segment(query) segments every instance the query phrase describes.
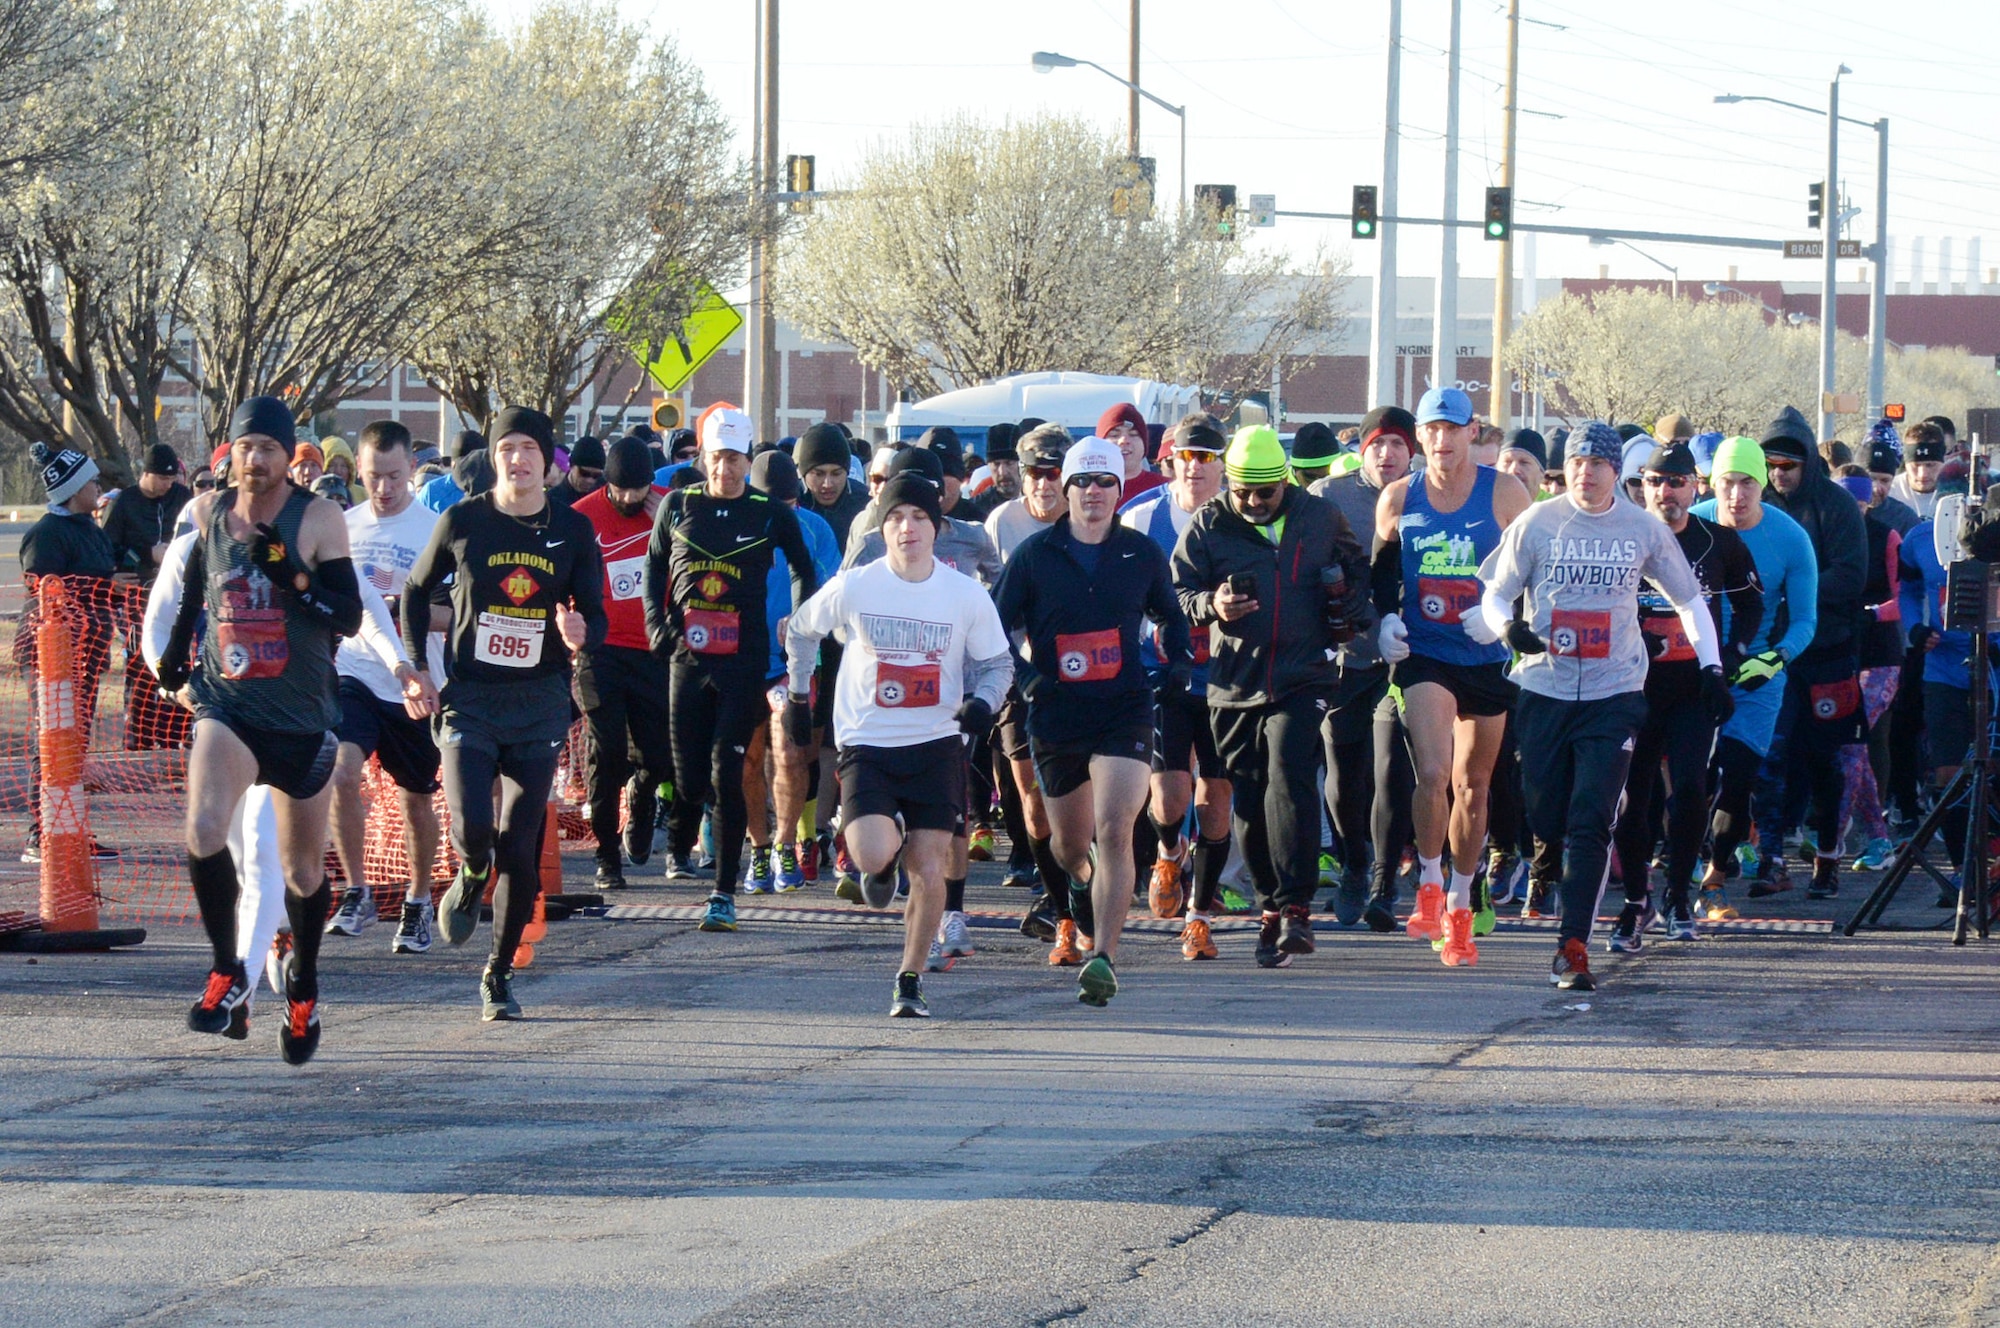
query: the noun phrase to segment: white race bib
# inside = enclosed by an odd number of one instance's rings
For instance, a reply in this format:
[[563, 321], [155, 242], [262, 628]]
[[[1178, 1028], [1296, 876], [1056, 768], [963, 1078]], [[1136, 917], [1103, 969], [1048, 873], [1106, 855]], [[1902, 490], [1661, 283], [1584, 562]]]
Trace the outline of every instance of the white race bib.
[[643, 586], [643, 572], [646, 561], [646, 554], [610, 562], [605, 567], [612, 601], [634, 600], [640, 598]]
[[540, 664], [547, 620], [519, 618], [483, 612], [478, 615], [475, 640], [475, 653], [478, 661], [503, 667], [530, 668]]

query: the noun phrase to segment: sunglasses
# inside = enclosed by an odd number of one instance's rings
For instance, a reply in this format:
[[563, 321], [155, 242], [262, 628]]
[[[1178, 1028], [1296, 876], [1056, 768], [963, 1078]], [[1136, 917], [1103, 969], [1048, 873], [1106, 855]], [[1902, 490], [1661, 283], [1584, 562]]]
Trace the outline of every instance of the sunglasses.
[[1100, 489], [1117, 489], [1122, 487], [1123, 481], [1121, 477], [1107, 474], [1092, 474], [1073, 477], [1067, 487], [1092, 487]]
[[1220, 453], [1207, 450], [1185, 449], [1178, 449], [1171, 454], [1174, 458], [1184, 463], [1212, 463], [1220, 459]]
[[1794, 460], [1783, 460], [1767, 458], [1766, 463], [1767, 470], [1783, 471], [1787, 472], [1801, 468], [1802, 463]]
[[1641, 477], [1644, 485], [1648, 487], [1671, 488], [1683, 487], [1692, 483], [1693, 477], [1689, 476], [1656, 474], [1647, 474]]
[[1031, 480], [1040, 481], [1059, 481], [1061, 477], [1061, 467], [1025, 466], [1023, 471]]
[[1252, 487], [1232, 487], [1230, 491], [1233, 498], [1241, 504], [1253, 499], [1260, 503], [1268, 503], [1275, 502], [1281, 494], [1283, 486], [1275, 484]]

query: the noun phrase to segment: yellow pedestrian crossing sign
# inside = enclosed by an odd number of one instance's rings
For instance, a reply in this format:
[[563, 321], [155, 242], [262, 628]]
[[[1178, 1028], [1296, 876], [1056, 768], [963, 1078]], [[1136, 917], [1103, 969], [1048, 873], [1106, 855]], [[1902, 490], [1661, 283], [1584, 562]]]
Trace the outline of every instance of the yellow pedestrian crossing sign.
[[[744, 323], [743, 315], [710, 285], [703, 283], [699, 288], [691, 311], [681, 324], [676, 337], [659, 346], [635, 341], [631, 347], [655, 383], [666, 393], [676, 392], [691, 379], [697, 369], [729, 340]], [[616, 311], [605, 319], [612, 332], [626, 334]]]

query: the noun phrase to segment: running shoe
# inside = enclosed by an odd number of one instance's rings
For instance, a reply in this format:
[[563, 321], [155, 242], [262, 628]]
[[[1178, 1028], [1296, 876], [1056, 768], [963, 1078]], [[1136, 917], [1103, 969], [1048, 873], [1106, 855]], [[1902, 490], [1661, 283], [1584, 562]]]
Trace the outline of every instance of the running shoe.
[[779, 844], [772, 854], [772, 863], [775, 873], [775, 890], [779, 893], [789, 893], [804, 889], [805, 882], [798, 847], [788, 844]]
[[427, 952], [433, 941], [433, 906], [429, 900], [415, 901], [406, 898], [401, 905], [401, 913], [397, 930], [392, 939], [392, 954], [419, 954]]
[[1019, 928], [1022, 934], [1032, 940], [1046, 943], [1056, 940], [1058, 919], [1053, 902], [1046, 895], [1036, 897], [1025, 914]]
[[1472, 884], [1472, 934], [1477, 937], [1491, 934], [1498, 922], [1487, 874], [1483, 871], [1476, 875]]
[[1025, 865], [1010, 865], [1000, 884], [1005, 888], [1035, 889], [1039, 887], [1039, 877], [1032, 863]]
[[1185, 853], [1179, 858], [1160, 857], [1153, 865], [1148, 888], [1148, 905], [1154, 916], [1160, 919], [1170, 919], [1180, 915], [1185, 902], [1182, 881]]
[[1820, 856], [1815, 858], [1813, 869], [1806, 893], [1808, 899], [1819, 900], [1836, 898], [1839, 892], [1838, 869], [1838, 858]]
[[1895, 846], [1892, 840], [1885, 838], [1874, 838], [1869, 840], [1865, 848], [1853, 861], [1852, 868], [1857, 871], [1879, 871], [1884, 869], [1895, 852]]
[[1551, 966], [1550, 982], [1562, 990], [1595, 991], [1595, 983], [1589, 968], [1587, 950], [1583, 941], [1572, 938], [1564, 940]]
[[1536, 878], [1531, 872], [1528, 882], [1520, 916], [1524, 919], [1537, 919], [1552, 915], [1555, 895], [1555, 882]]
[[1787, 892], [1794, 888], [1782, 857], [1768, 856], [1760, 860], [1756, 876], [1747, 891], [1750, 898], [1764, 898]]
[[1489, 853], [1486, 874], [1492, 905], [1505, 906], [1522, 902], [1529, 865], [1517, 855], [1495, 849]]
[[890, 1012], [891, 1018], [927, 1018], [931, 1015], [923, 993], [920, 975], [912, 972], [899, 974]]
[[703, 918], [699, 924], [699, 929], [706, 932], [734, 932], [737, 928], [736, 903], [733, 895], [717, 892], [710, 895]]
[[665, 880], [687, 880], [696, 879], [696, 869], [691, 856], [679, 854], [668, 851], [665, 857], [664, 868]]
[[1322, 850], [1318, 857], [1319, 887], [1326, 887], [1334, 884], [1340, 873], [1340, 864], [1330, 851]]
[[954, 958], [970, 956], [977, 952], [970, 939], [967, 916], [962, 910], [947, 910], [942, 916], [938, 938], [948, 955]]
[[1686, 901], [1669, 901], [1664, 917], [1666, 940], [1680, 942], [1698, 940], [1698, 931], [1693, 913]]
[[798, 850], [799, 871], [802, 882], [806, 884], [816, 884], [819, 878], [819, 867], [821, 859], [821, 848], [818, 839], [809, 839], [801, 843]]
[[1739, 845], [1734, 855], [1741, 872], [1753, 874], [1757, 871], [1759, 863], [1759, 855], [1756, 845], [1746, 842]]
[[860, 874], [848, 852], [842, 835], [835, 838], [835, 850], [834, 859], [836, 874], [843, 878], [858, 878]]
[[295, 963], [287, 967], [286, 1017], [279, 1031], [281, 1057], [289, 1065], [298, 1066], [307, 1063], [315, 1053], [320, 1043], [321, 1030], [317, 1007], [316, 991], [310, 996], [302, 995]]
[[1277, 948], [1283, 953], [1289, 955], [1313, 954], [1315, 950], [1310, 911], [1307, 905], [1294, 904], [1285, 906], [1281, 912], [1281, 928]]
[[1332, 909], [1335, 919], [1340, 925], [1350, 927], [1362, 921], [1367, 906], [1368, 890], [1368, 877], [1365, 869], [1350, 866], [1343, 871], [1339, 884], [1333, 892]]
[[274, 995], [282, 997], [284, 990], [285, 975], [293, 947], [293, 933], [288, 929], [281, 929], [274, 934], [273, 941], [265, 956], [265, 976], [269, 989]]
[[19, 861], [25, 864], [39, 864], [42, 858], [39, 841], [32, 836], [25, 841], [19, 856]]
[[1255, 952], [1255, 960], [1259, 967], [1272, 969], [1287, 967], [1291, 964], [1293, 955], [1280, 948], [1279, 940], [1283, 923], [1282, 914], [1275, 912], [1265, 912], [1262, 916], [1259, 934]]
[[1628, 902], [1623, 906], [1607, 940], [1607, 952], [1615, 954], [1638, 954], [1643, 950], [1642, 923], [1645, 910], [1644, 905]]
[[1474, 915], [1470, 909], [1451, 909], [1445, 913], [1443, 921], [1444, 933], [1440, 953], [1442, 963], [1447, 966], [1474, 966], [1478, 961], [1478, 952], [1473, 939]]
[[482, 900], [490, 869], [475, 877], [461, 864], [452, 884], [439, 902], [438, 913], [446, 939], [453, 947], [462, 945], [472, 936], [480, 916]]
[[1734, 920], [1740, 917], [1739, 911], [1729, 904], [1724, 890], [1720, 886], [1703, 889], [1699, 894], [1698, 913], [1710, 921]]
[[949, 955], [946, 951], [941, 938], [935, 936], [929, 944], [925, 966], [926, 972], [941, 972], [948, 971], [955, 961], [955, 956]]
[[772, 860], [772, 852], [769, 846], [759, 847], [753, 845], [746, 863], [741, 892], [749, 894], [775, 893], [776, 880]]
[[1252, 901], [1233, 887], [1225, 885], [1220, 892], [1220, 903], [1223, 913], [1231, 915], [1242, 915], [1253, 911]]
[[1372, 932], [1384, 934], [1393, 932], [1397, 925], [1394, 909], [1394, 894], [1378, 894], [1371, 896], [1362, 916], [1362, 920]]
[[247, 1039], [252, 990], [242, 965], [238, 964], [229, 970], [211, 970], [202, 997], [189, 1011], [188, 1026], [192, 1031], [222, 1035], [235, 1040]]
[[983, 862], [992, 860], [996, 846], [995, 837], [990, 827], [981, 825], [973, 829], [968, 840], [967, 856], [969, 860]]
[[876, 909], [886, 909], [893, 901], [896, 895], [899, 873], [893, 866], [880, 872], [869, 873], [861, 877], [860, 888], [865, 906]]
[[345, 888], [335, 910], [324, 927], [324, 934], [356, 936], [375, 920], [376, 909], [371, 888], [364, 885]]
[[1210, 960], [1216, 959], [1219, 953], [1212, 939], [1210, 923], [1206, 918], [1190, 917], [1185, 922], [1182, 933], [1182, 951], [1184, 959], [1189, 961]]
[[836, 899], [856, 904], [865, 902], [860, 881], [857, 877], [843, 875], [837, 878], [834, 893]]
[[595, 889], [599, 891], [620, 891], [628, 888], [620, 863], [600, 861], [597, 865], [594, 880]]
[[896, 876], [896, 883], [893, 897], [897, 900], [907, 900], [910, 892], [910, 879], [899, 863]]
[[1046, 959], [1050, 966], [1076, 966], [1083, 963], [1083, 949], [1079, 944], [1079, 928], [1074, 919], [1061, 919], [1055, 923], [1054, 943]]
[[[118, 861], [122, 855], [118, 849], [102, 844], [93, 836], [90, 840], [89, 858], [95, 862]], [[42, 861], [42, 856], [39, 837], [31, 830], [20, 855], [20, 861], [24, 863], [37, 864]]]
[[623, 845], [626, 855], [634, 866], [644, 865], [651, 855], [658, 807], [657, 786], [634, 776], [626, 784], [628, 810], [627, 821], [623, 834]]
[[1442, 884], [1425, 882], [1418, 886], [1416, 906], [1405, 925], [1406, 933], [1413, 939], [1436, 940], [1443, 936], [1443, 916], [1445, 909], [1445, 892]]
[[1110, 1000], [1117, 993], [1118, 985], [1112, 963], [1106, 956], [1099, 954], [1093, 956], [1080, 970], [1078, 980], [1078, 1002], [1101, 1008], [1107, 1006]]
[[487, 1022], [516, 1020], [522, 1017], [521, 1007], [511, 993], [511, 969], [502, 969], [489, 965], [482, 974], [481, 984], [482, 1002], [482, 1020]]

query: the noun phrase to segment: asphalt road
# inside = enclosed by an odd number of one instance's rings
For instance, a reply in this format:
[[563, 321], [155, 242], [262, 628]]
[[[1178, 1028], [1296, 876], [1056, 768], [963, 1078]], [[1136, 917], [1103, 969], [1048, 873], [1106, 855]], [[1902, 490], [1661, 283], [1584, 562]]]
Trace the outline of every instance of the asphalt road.
[[[0, 957], [0, 1301], [10, 1322], [37, 1324], [899, 1324], [2000, 1324], [2000, 1213], [1991, 1176], [2000, 1147], [2000, 948], [1951, 948], [1941, 936], [1732, 936], [1600, 964], [1605, 990], [1582, 996], [1547, 986], [1548, 935], [1512, 931], [1485, 940], [1477, 969], [1447, 971], [1417, 942], [1344, 932], [1287, 972], [1255, 970], [1247, 934], [1224, 935], [1221, 963], [1186, 965], [1165, 935], [1131, 937], [1111, 1008], [1090, 1010], [1017, 934], [981, 928], [979, 954], [929, 982], [935, 1020], [887, 1020], [898, 929], [859, 921], [750, 921], [734, 936], [701, 935], [688, 922], [579, 919], [557, 924], [516, 987], [530, 1018], [514, 1026], [479, 1023], [475, 981], [484, 946], [391, 960], [386, 926], [326, 944], [325, 1047], [308, 1068], [282, 1065], [268, 995], [243, 1045], [184, 1032], [206, 953], [192, 929], [157, 930], [142, 950], [114, 956]], [[636, 873], [632, 903], [693, 903], [697, 893]], [[997, 912], [1020, 901], [980, 878], [972, 906]]]

